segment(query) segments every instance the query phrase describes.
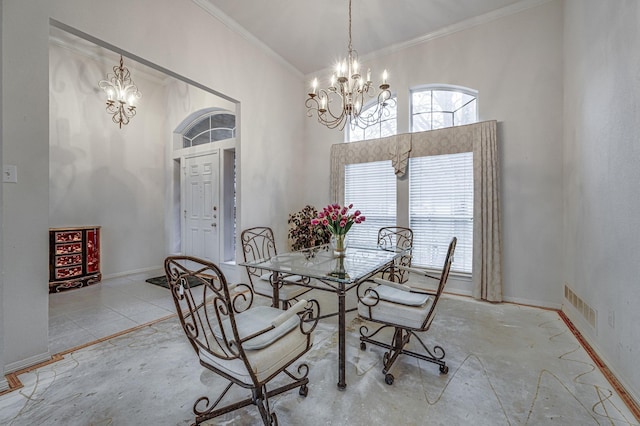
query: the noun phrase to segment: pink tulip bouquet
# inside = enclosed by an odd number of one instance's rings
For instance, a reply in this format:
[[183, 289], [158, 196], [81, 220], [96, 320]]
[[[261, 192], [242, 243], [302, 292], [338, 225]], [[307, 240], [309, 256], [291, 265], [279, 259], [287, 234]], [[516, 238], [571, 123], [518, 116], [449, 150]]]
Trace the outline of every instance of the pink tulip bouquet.
[[323, 211], [319, 212], [316, 218], [312, 219], [312, 225], [324, 225], [333, 235], [345, 235], [350, 229], [354, 223], [361, 223], [365, 221], [365, 216], [358, 210], [350, 214], [353, 204], [349, 204], [348, 206], [341, 206], [336, 203], [323, 208]]

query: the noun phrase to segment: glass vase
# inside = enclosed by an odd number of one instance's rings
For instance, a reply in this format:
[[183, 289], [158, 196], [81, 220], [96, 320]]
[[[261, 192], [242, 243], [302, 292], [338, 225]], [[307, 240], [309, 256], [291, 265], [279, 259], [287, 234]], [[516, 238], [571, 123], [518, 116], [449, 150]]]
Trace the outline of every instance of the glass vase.
[[336, 277], [340, 279], [349, 279], [349, 275], [346, 270], [345, 267], [345, 257], [343, 256], [337, 256], [335, 259], [335, 266], [333, 270], [328, 274], [331, 276]]
[[344, 257], [345, 255], [348, 244], [347, 234], [333, 234], [331, 237], [331, 248], [332, 246], [334, 256], [340, 257]]

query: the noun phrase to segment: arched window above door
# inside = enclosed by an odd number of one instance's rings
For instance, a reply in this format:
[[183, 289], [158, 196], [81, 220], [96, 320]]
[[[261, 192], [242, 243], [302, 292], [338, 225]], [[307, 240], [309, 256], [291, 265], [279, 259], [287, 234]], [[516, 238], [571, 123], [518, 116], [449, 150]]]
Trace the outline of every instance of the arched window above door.
[[234, 114], [223, 110], [206, 110], [190, 121], [180, 133], [182, 134], [182, 148], [188, 148], [194, 146], [212, 143], [217, 141], [234, 138], [236, 131], [236, 122]]

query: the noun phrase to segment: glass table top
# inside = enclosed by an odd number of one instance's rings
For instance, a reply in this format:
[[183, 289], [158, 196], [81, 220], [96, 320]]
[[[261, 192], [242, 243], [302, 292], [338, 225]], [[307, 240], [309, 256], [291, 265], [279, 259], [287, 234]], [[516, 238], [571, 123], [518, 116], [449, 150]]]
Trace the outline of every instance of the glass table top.
[[310, 249], [280, 254], [271, 258], [240, 263], [240, 265], [271, 271], [275, 271], [286, 274], [299, 275], [323, 280], [339, 282], [348, 284], [357, 282], [382, 268], [391, 261], [407, 253], [411, 249], [404, 249], [349, 246], [344, 257], [338, 257], [334, 255], [332, 249], [327, 245]]

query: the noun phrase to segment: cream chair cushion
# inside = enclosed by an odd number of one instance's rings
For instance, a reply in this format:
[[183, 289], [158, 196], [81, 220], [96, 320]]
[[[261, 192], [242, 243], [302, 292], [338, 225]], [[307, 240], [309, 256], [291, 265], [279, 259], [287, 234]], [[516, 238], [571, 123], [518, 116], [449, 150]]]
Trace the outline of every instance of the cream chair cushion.
[[[418, 329], [422, 328], [423, 323], [427, 316], [433, 302], [433, 297], [427, 295], [412, 293], [385, 286], [379, 286], [374, 289], [380, 297], [376, 304], [376, 297], [368, 293], [358, 304], [358, 312], [361, 317], [375, 321], [397, 325], [409, 328]], [[403, 303], [399, 301], [405, 301], [409, 303]]]
[[[283, 314], [283, 310], [265, 306], [257, 306], [235, 315], [237, 331], [240, 338], [243, 339], [264, 329], [270, 327], [274, 319]], [[261, 349], [268, 346], [288, 333], [299, 325], [299, 317], [293, 316], [280, 325], [266, 332], [244, 342], [243, 347], [246, 350], [254, 350]], [[222, 321], [222, 322], [227, 339], [231, 339], [233, 335], [229, 318]], [[213, 330], [215, 335], [219, 339], [224, 339], [220, 329], [217, 325]]]
[[422, 306], [427, 302], [430, 296], [428, 294], [416, 293], [412, 293], [407, 290], [401, 290], [384, 285], [382, 285], [375, 288], [379, 298], [386, 301], [411, 306]]
[[[252, 370], [259, 380], [264, 380], [294, 360], [307, 349], [307, 335], [303, 334], [298, 326], [300, 319], [295, 315], [276, 328], [256, 338], [250, 340], [244, 344], [245, 353]], [[240, 336], [245, 336], [270, 326], [272, 321], [284, 311], [269, 307], [256, 307], [235, 316], [238, 330]], [[244, 383], [251, 384], [251, 378], [242, 360], [238, 358], [226, 360], [203, 348], [199, 348], [199, 359], [205, 364], [222, 371]], [[230, 336], [230, 326], [228, 322], [223, 326], [228, 339]], [[220, 328], [213, 330], [216, 337], [221, 338]], [[309, 345], [314, 340], [312, 335]], [[234, 344], [232, 348], [238, 348]]]

